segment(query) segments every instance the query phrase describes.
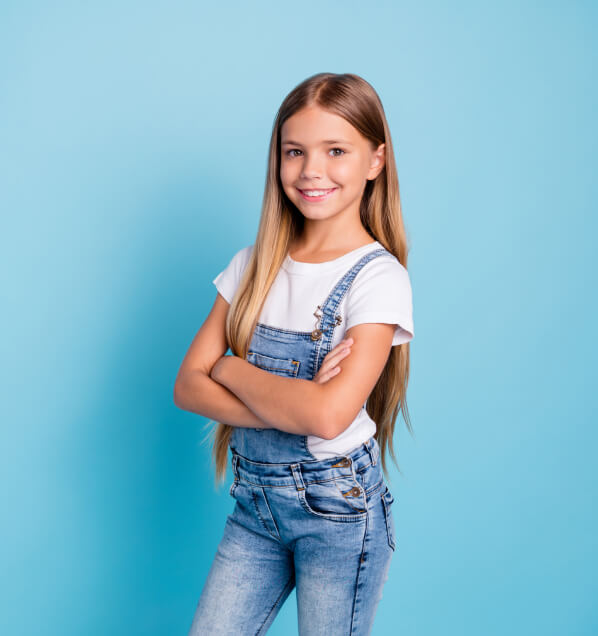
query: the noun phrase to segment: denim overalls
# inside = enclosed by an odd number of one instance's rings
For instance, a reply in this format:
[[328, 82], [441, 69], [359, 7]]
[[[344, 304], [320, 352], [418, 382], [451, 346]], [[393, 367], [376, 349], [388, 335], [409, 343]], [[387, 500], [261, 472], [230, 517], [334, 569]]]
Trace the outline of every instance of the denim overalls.
[[[395, 546], [394, 522], [391, 507], [393, 497], [385, 483], [379, 459], [379, 445], [373, 436], [347, 454], [319, 460], [308, 451], [307, 435], [296, 435], [273, 429], [235, 427], [230, 442], [234, 479], [229, 492], [236, 502], [234, 510], [227, 518], [224, 531], [195, 612], [189, 636], [226, 634], [248, 636], [265, 634], [288, 595], [296, 587], [299, 636], [364, 636], [370, 633]], [[386, 249], [375, 249], [362, 256], [338, 281], [324, 302], [314, 313], [319, 322], [312, 332], [292, 331], [257, 323], [248, 352], [248, 362], [281, 376], [312, 379], [332, 346], [333, 330], [343, 322], [338, 307], [361, 268], [372, 259], [388, 253]]]

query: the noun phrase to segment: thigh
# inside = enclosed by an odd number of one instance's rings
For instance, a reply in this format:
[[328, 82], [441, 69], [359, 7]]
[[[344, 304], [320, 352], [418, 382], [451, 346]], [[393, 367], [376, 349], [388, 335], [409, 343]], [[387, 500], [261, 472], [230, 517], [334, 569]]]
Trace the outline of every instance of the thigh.
[[283, 545], [261, 529], [250, 514], [251, 508], [238, 498], [235, 509], [227, 518], [222, 539], [219, 544], [194, 614], [189, 636], [244, 635], [251, 636], [265, 634], [295, 584], [294, 567], [292, 553]]
[[295, 566], [298, 619], [300, 636], [365, 636], [370, 634], [378, 604], [382, 596], [382, 589], [387, 579], [391, 559], [394, 552], [394, 528], [390, 511], [391, 496], [383, 480], [367, 496], [367, 514], [351, 522], [345, 522], [324, 518], [315, 521], [311, 535], [298, 543], [295, 552]]

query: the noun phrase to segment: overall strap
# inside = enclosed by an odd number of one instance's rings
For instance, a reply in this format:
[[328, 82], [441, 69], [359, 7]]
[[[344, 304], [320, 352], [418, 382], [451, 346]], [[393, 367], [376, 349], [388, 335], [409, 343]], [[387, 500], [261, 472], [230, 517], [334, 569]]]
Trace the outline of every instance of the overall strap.
[[384, 248], [379, 248], [369, 252], [359, 259], [337, 282], [323, 304], [318, 306], [314, 314], [319, 319], [319, 325], [312, 333], [312, 340], [320, 340], [317, 347], [316, 358], [316, 369], [319, 368], [320, 360], [330, 351], [334, 327], [340, 325], [343, 319], [338, 312], [338, 308], [343, 298], [350, 288], [355, 278], [364, 266], [373, 259], [383, 255], [393, 255]]

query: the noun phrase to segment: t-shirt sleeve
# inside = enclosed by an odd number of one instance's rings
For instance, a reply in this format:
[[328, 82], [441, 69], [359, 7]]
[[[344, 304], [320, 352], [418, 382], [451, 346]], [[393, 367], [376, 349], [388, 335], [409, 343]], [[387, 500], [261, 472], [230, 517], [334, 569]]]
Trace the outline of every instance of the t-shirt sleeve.
[[383, 256], [375, 258], [364, 266], [356, 276], [348, 292], [346, 307], [346, 330], [355, 325], [363, 323], [387, 323], [396, 325], [392, 346], [402, 344], [411, 340], [414, 334], [412, 311], [412, 290], [408, 270], [394, 257]]
[[229, 304], [231, 303], [252, 252], [253, 244], [239, 250], [232, 258], [227, 267], [216, 276], [212, 281], [218, 291], [225, 299]]

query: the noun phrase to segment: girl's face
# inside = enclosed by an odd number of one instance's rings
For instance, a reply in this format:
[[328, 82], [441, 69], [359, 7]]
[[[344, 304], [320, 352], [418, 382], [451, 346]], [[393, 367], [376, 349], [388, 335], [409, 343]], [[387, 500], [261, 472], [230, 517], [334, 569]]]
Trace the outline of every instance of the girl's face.
[[285, 121], [281, 129], [281, 158], [280, 173], [283, 189], [289, 198], [307, 219], [323, 220], [340, 214], [359, 217], [359, 206], [367, 180], [375, 178], [384, 167], [384, 144], [380, 144], [377, 149], [344, 118], [316, 106], [311, 106], [301, 109]]

